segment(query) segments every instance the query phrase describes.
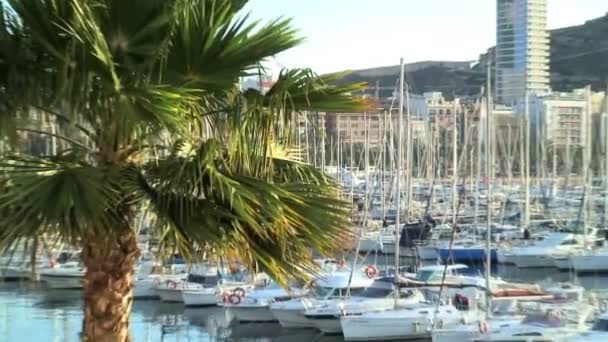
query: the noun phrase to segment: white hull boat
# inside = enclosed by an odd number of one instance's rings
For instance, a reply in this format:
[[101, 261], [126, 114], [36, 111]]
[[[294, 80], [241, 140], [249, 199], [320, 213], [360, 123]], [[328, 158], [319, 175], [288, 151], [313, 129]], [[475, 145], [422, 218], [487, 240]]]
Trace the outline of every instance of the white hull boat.
[[[326, 334], [338, 334], [342, 332], [342, 327], [340, 323], [340, 317], [345, 313], [352, 315], [362, 314], [363, 313], [373, 311], [387, 310], [394, 307], [394, 299], [392, 296], [392, 292], [388, 292], [387, 295], [380, 298], [358, 297], [354, 297], [344, 300], [333, 300], [320, 302], [319, 305], [311, 310], [306, 310], [305, 315], [309, 320], [317, 329]], [[400, 305], [414, 305], [425, 299], [419, 291], [414, 290], [409, 293], [407, 297], [399, 299]]]
[[288, 329], [303, 328], [314, 328], [315, 324], [307, 318], [301, 310], [283, 309], [275, 308], [271, 308], [272, 313], [276, 319], [280, 324], [284, 328]]
[[45, 268], [40, 270], [40, 280], [44, 282], [48, 288], [55, 289], [82, 289], [82, 280], [84, 276], [84, 270], [80, 268], [79, 264], [75, 262], [71, 262], [50, 268]]
[[278, 321], [271, 311], [268, 305], [245, 305], [247, 304], [239, 306], [230, 306], [228, 309], [238, 322], [243, 323], [250, 323], [273, 322]]
[[158, 285], [155, 289], [155, 290], [159, 297], [161, 301], [165, 302], [182, 303], [183, 303], [182, 290], [177, 288], [158, 287]]
[[608, 250], [603, 250], [594, 252], [592, 251], [573, 255], [569, 258], [573, 269], [578, 273], [583, 273], [608, 272]]
[[286, 301], [303, 296], [307, 293], [304, 290], [296, 288], [291, 288], [287, 291], [273, 282], [268, 288], [257, 290], [249, 294], [242, 296], [235, 292], [228, 296], [226, 301], [220, 305], [229, 310], [238, 322], [276, 322], [277, 320], [270, 309], [270, 305], [277, 302]]
[[282, 302], [272, 303], [270, 307], [273, 314], [279, 322], [283, 328], [315, 328], [314, 322], [305, 316], [305, 311], [316, 307], [325, 301], [333, 299], [344, 299], [349, 295], [356, 295], [373, 283], [373, 279], [371, 279], [361, 273], [354, 273], [352, 277], [348, 269], [343, 271], [333, 272], [316, 280], [312, 289], [309, 294], [313, 294], [310, 297], [298, 298]]
[[211, 287], [206, 287], [199, 289], [186, 289], [182, 291], [182, 296], [185, 307], [203, 307], [216, 306], [223, 301], [228, 299], [229, 295], [235, 292], [246, 294], [245, 293], [253, 291], [254, 287], [251, 285], [245, 283], [233, 282], [228, 283], [224, 283], [220, 285]]
[[183, 301], [185, 306], [190, 307], [202, 307], [215, 306], [222, 301], [222, 291], [215, 288], [206, 288], [199, 290], [186, 290], [182, 291], [182, 295]]
[[82, 276], [74, 275], [68, 275], [46, 274], [41, 274], [41, 281], [45, 282], [46, 286], [51, 289], [82, 289]]
[[463, 314], [454, 307], [450, 305], [440, 305], [435, 313], [436, 304], [419, 304], [398, 309], [394, 309], [374, 312], [367, 312], [360, 315], [346, 315], [341, 317], [340, 321], [345, 341], [397, 340], [427, 338], [430, 338], [430, 332], [433, 327], [433, 318], [437, 322], [436, 324], [444, 327], [455, 326], [462, 323], [463, 318]]
[[608, 341], [608, 312], [600, 315], [590, 330], [580, 333], [571, 340], [577, 342], [604, 342]]
[[416, 247], [417, 249], [418, 258], [422, 260], [435, 260], [437, 259], [439, 255], [438, 256], [437, 250], [435, 246], [430, 246], [422, 245]]

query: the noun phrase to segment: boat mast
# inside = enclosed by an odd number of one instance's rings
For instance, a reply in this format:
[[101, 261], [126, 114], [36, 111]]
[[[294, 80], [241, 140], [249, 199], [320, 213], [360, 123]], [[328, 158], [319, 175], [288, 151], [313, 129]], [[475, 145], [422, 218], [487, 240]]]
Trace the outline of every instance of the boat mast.
[[491, 208], [492, 202], [492, 164], [491, 147], [492, 137], [491, 135], [492, 121], [491, 84], [491, 64], [488, 60], [487, 71], [487, 83], [486, 114], [486, 147], [485, 152], [487, 179], [487, 212], [486, 241], [486, 268], [485, 272], [486, 284], [486, 318], [489, 317], [491, 310], [491, 295], [490, 282], [491, 260], [491, 232], [492, 212]]
[[321, 168], [324, 173], [326, 172], [326, 139], [325, 141], [326, 133], [326, 113], [322, 113], [322, 124], [320, 134], [321, 132], [321, 144], [320, 142], [321, 148]]
[[406, 209], [404, 217], [404, 223], [408, 223], [410, 219], [411, 204], [412, 194], [412, 177], [413, 173], [412, 166], [412, 137], [410, 104], [409, 91], [409, 86], [406, 82], [404, 87], [406, 100], [405, 106], [406, 106], [405, 120], [406, 138], [405, 148], [406, 148], [405, 156], [406, 168], [407, 171], [405, 175], [406, 185]]
[[587, 86], [585, 89], [585, 99], [586, 103], [584, 115], [585, 115], [583, 122], [585, 126], [585, 137], [583, 159], [583, 178], [584, 186], [583, 209], [583, 230], [585, 241], [587, 241], [587, 236], [590, 216], [589, 213], [589, 206], [591, 203], [590, 194], [591, 196], [590, 175], [592, 173], [590, 169], [591, 143], [591, 134], [592, 136], [591, 127], [591, 87]]
[[364, 157], [365, 186], [364, 205], [363, 230], [367, 226], [369, 206], [369, 202], [373, 194], [373, 187], [370, 187], [369, 166], [369, 125], [368, 121], [370, 117], [364, 111], [364, 144], [365, 142]]
[[454, 100], [453, 118], [452, 133], [452, 229], [456, 229], [457, 209], [457, 198], [458, 200], [457, 191], [458, 162], [458, 152], [457, 135], [458, 131], [457, 122], [457, 110], [456, 97]]
[[342, 187], [341, 160], [341, 120], [340, 115], [337, 115], [337, 148], [336, 146], [337, 152], [337, 160], [336, 175], [337, 180], [338, 178], [338, 182]]
[[310, 147], [309, 135], [308, 126], [308, 112], [304, 110], [304, 114], [305, 131], [305, 135], [306, 155], [306, 163], [310, 165], [311, 164]]
[[387, 113], [385, 109], [383, 116], [383, 119], [381, 125], [380, 123], [381, 130], [379, 133], [379, 141], [381, 148], [380, 152], [381, 158], [380, 171], [381, 179], [380, 183], [381, 187], [381, 202], [382, 218], [382, 222], [384, 222], [386, 218], [386, 198], [385, 179], [386, 157], [386, 145], [385, 141], [386, 135], [386, 131]]
[[478, 227], [479, 205], [481, 181], [481, 167], [482, 155], [481, 157], [482, 149], [482, 125], [481, 118], [482, 108], [481, 108], [484, 104], [478, 102], [479, 106], [477, 109], [478, 113], [479, 119], [476, 126], [477, 132], [477, 152], [476, 175], [476, 194], [475, 198], [474, 219], [474, 228], [476, 232], [480, 228]]
[[[397, 192], [396, 203], [395, 236], [395, 253], [394, 251], [395, 258], [394, 262], [395, 266], [395, 271], [394, 278], [396, 285], [399, 281], [399, 256], [400, 252], [399, 243], [400, 227], [401, 195], [401, 181], [402, 149], [402, 136], [403, 116], [404, 98], [403, 100], [404, 92], [404, 61], [401, 57], [400, 64], [399, 95], [398, 126], [397, 160], [397, 173], [396, 184]], [[395, 307], [398, 303], [399, 291], [395, 291]]]
[[319, 121], [319, 114], [320, 113], [316, 112], [315, 116], [316, 122], [314, 126], [313, 124], [313, 151], [314, 167], [316, 168], [318, 167], [317, 160], [317, 132]]
[[604, 218], [604, 227], [608, 229], [608, 81], [606, 85], [605, 99], [604, 128], [604, 136], [601, 138], [604, 143], [605, 161], [604, 180], [605, 192], [604, 197], [605, 201], [604, 206], [605, 211]]
[[524, 122], [525, 132], [525, 147], [524, 151], [525, 167], [524, 172], [525, 180], [525, 200], [524, 223], [524, 229], [529, 229], [530, 221], [530, 138], [529, 99], [529, 94], [526, 90], [525, 97], [525, 104], [524, 108], [525, 112]]

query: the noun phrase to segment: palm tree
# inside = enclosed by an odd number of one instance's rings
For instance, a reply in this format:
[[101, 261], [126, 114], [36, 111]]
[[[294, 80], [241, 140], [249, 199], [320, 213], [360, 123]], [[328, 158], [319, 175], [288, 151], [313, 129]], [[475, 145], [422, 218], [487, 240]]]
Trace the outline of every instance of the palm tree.
[[[331, 86], [337, 75], [319, 77], [306, 70], [284, 71], [268, 93], [238, 88], [240, 78], [261, 72], [263, 60], [296, 45], [301, 41], [285, 18], [262, 25], [238, 14], [246, 0], [9, 0], [0, 7], [0, 141], [9, 145], [0, 156], [0, 246], [7, 249], [21, 242], [52, 237], [82, 248], [81, 258], [86, 270], [83, 285], [84, 313], [82, 337], [85, 341], [129, 341], [129, 317], [132, 295], [134, 266], [139, 255], [135, 217], [144, 208], [157, 218], [155, 228], [161, 244], [194, 261], [207, 250], [259, 266], [283, 285], [292, 278], [302, 278], [315, 271], [310, 250], [329, 255], [347, 236], [347, 207], [338, 197], [335, 184], [318, 171], [289, 157], [295, 114], [302, 110], [358, 110], [362, 105], [349, 94], [363, 85]], [[20, 148], [24, 136], [43, 136], [57, 142], [58, 148], [38, 156]], [[53, 122], [43, 126], [39, 118]]]

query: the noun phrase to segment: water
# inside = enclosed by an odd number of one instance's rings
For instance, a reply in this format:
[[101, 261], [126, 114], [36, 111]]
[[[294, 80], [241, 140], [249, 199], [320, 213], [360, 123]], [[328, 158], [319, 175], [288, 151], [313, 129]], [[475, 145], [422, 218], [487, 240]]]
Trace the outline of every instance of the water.
[[[301, 342], [307, 341], [334, 342], [344, 341], [340, 336], [323, 336], [313, 330], [291, 330], [283, 329], [277, 324], [245, 324], [231, 323], [230, 314], [220, 308], [202, 308], [188, 309], [179, 304], [162, 303], [158, 301], [135, 301], [131, 317], [131, 333], [134, 341], [278, 341]], [[40, 283], [0, 283], [0, 341], [79, 341], [78, 335], [81, 329], [82, 318], [80, 292], [71, 290], [53, 291], [45, 289]], [[555, 269], [519, 269], [515, 267], [498, 265], [492, 273], [505, 279], [544, 283], [549, 282], [575, 281], [591, 290], [608, 290], [608, 275], [597, 275], [576, 277], [569, 272], [560, 272]], [[472, 268], [470, 272], [482, 274], [482, 268]]]
[[[181, 304], [162, 303], [158, 301], [135, 301], [131, 316], [131, 333], [134, 341], [279, 341], [302, 342], [307, 341], [333, 342], [344, 341], [340, 336], [323, 336], [312, 330], [290, 330], [282, 329], [279, 324], [244, 324], [230, 323], [230, 315], [221, 308], [205, 308], [187, 309]], [[78, 341], [82, 317], [80, 292], [69, 290], [53, 291], [42, 288], [39, 284], [23, 283], [0, 283], [0, 341], [55, 341], [59, 342]]]

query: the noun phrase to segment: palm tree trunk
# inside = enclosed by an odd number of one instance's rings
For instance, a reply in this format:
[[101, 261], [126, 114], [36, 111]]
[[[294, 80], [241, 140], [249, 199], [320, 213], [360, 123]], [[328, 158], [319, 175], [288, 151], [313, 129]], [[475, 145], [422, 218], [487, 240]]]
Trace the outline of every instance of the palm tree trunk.
[[123, 342], [130, 341], [129, 328], [129, 317], [132, 302], [133, 278], [135, 260], [139, 254], [135, 233], [127, 227], [124, 231], [110, 238], [91, 235], [84, 241], [81, 258], [86, 268], [83, 284], [84, 310], [84, 316], [82, 334], [82, 341], [107, 342]]

